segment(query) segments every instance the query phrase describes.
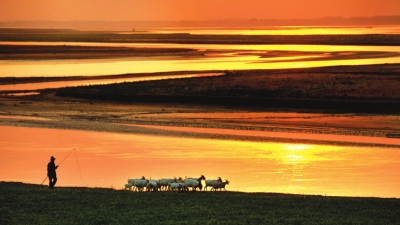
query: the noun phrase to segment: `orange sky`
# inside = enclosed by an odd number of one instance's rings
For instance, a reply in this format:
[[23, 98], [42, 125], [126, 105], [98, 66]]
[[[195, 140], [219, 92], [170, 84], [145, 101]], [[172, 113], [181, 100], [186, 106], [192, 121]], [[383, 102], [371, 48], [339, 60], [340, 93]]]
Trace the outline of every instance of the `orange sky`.
[[249, 19], [253, 18], [264, 19], [306, 19], [330, 16], [351, 17], [383, 15], [400, 15], [400, 0], [394, 0], [278, 0], [167, 0], [56, 0], [1, 0], [0, 5], [0, 21], [25, 20], [57, 20], [61, 21], [74, 20], [100, 20], [109, 21], [132, 20], [204, 20], [227, 19]]

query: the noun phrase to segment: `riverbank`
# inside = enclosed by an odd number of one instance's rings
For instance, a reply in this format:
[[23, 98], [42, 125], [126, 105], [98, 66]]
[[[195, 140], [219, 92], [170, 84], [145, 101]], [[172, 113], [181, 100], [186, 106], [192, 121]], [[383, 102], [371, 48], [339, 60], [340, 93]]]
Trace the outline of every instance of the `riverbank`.
[[177, 222], [185, 224], [192, 223], [255, 224], [383, 224], [397, 224], [400, 219], [398, 212], [400, 208], [400, 200], [391, 198], [332, 197], [309, 195], [297, 195], [273, 193], [213, 192], [182, 193], [160, 192], [155, 193], [149, 192], [138, 193], [128, 191], [100, 188], [59, 187], [50, 190], [45, 186], [11, 182], [0, 182], [0, 189], [2, 193], [0, 200], [1, 224], [19, 224], [28, 222], [36, 224], [56, 223], [61, 224], [104, 224], [151, 223], [176, 224]]
[[72, 45], [12, 45], [0, 45], [0, 60], [22, 60], [26, 59], [43, 60], [70, 59], [99, 59], [125, 57], [155, 57], [166, 56], [173, 57], [174, 55], [181, 56], [199, 56], [200, 54], [195, 49], [175, 48], [155, 48], [121, 47], [97, 46], [84, 46], [74, 45], [72, 42]]
[[358, 45], [393, 46], [400, 46], [400, 35], [396, 34], [359, 34], [351, 35], [347, 34], [327, 35], [322, 34], [314, 35], [236, 35], [238, 34], [229, 35], [225, 34], [215, 35], [205, 34], [207, 35], [184, 33], [165, 33], [129, 32], [91, 31], [84, 31], [61, 29], [22, 29], [0, 28], [0, 41], [9, 41], [24, 42], [28, 41], [49, 42], [96, 42], [100, 43], [104, 42], [125, 43], [170, 43], [193, 44], [302, 44], [344, 45]]

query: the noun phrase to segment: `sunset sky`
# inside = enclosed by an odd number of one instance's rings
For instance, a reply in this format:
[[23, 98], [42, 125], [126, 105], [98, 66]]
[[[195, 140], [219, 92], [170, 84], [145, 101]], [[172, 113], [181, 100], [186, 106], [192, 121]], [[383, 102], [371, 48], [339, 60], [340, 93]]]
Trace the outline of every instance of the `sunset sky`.
[[133, 20], [206, 20], [229, 19], [310, 19], [330, 16], [347, 17], [363, 17], [395, 15], [400, 15], [400, 0], [394, 0], [284, 0], [170, 0], [57, 0], [2, 0], [0, 4], [0, 21], [27, 20], [55, 20], [59, 21], [78, 20], [95, 20], [110, 21]]

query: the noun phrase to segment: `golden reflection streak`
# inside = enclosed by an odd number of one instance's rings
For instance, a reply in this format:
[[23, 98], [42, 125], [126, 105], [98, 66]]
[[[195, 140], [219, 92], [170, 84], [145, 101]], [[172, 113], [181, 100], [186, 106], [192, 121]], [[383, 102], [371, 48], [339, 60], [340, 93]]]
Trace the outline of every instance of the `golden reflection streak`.
[[283, 178], [289, 182], [279, 188], [285, 192], [294, 193], [300, 193], [305, 191], [306, 187], [305, 183], [309, 182], [314, 180], [316, 178], [311, 178], [307, 173], [308, 165], [318, 161], [324, 160], [319, 154], [324, 151], [324, 146], [319, 146], [303, 144], [286, 144], [276, 151], [276, 157], [283, 164], [280, 169], [282, 173]]
[[[61, 61], [53, 60], [25, 62], [0, 60], [0, 65], [2, 69], [0, 72], [0, 76], [6, 76], [11, 73], [16, 77], [43, 76], [61, 76], [102, 75], [117, 74], [163, 72], [168, 71], [172, 72], [177, 71], [195, 71], [218, 70], [224, 71], [228, 68], [232, 70], [272, 69], [306, 68], [311, 67], [346, 65], [364, 65], [377, 64], [400, 63], [400, 56], [384, 58], [363, 59], [323, 60], [312, 61], [309, 56], [303, 62], [300, 58], [296, 61], [291, 60], [287, 62], [277, 61], [266, 61], [266, 59], [255, 56], [238, 56], [236, 57], [207, 57], [199, 59], [179, 60], [168, 59], [164, 60], [149, 59], [149, 60], [138, 61], [130, 59], [119, 59], [122, 61], [109, 61], [81, 60], [76, 64], [71, 64]], [[34, 75], [31, 71], [35, 71]]]
[[290, 144], [283, 146], [282, 157], [282, 163], [287, 164], [292, 164], [309, 163], [313, 160], [315, 161], [316, 159], [314, 155], [315, 147], [314, 149], [311, 145], [295, 144], [297, 145]]
[[[283, 26], [261, 27], [230, 29], [222, 27], [218, 29], [207, 27], [195, 29], [190, 27], [186, 28], [176, 29], [152, 30], [148, 31], [151, 33], [186, 33], [202, 35], [214, 34], [219, 35], [327, 35], [350, 34], [396, 34], [400, 33], [400, 27], [395, 25], [393, 26], [363, 27], [361, 27], [349, 26], [350, 27], [342, 26], [337, 27], [333, 26], [320, 26], [316, 27], [302, 26]], [[135, 32], [118, 32], [126, 34], [133, 33]]]
[[282, 175], [287, 179], [291, 181], [287, 188], [283, 187], [284, 189], [292, 191], [292, 192], [300, 188], [299, 184], [303, 181], [305, 174], [304, 170], [307, 164], [311, 163], [318, 160], [315, 156], [315, 150], [317, 150], [310, 145], [296, 144], [286, 144], [281, 149], [276, 152], [279, 153], [279, 157], [283, 166], [281, 169], [282, 171]]

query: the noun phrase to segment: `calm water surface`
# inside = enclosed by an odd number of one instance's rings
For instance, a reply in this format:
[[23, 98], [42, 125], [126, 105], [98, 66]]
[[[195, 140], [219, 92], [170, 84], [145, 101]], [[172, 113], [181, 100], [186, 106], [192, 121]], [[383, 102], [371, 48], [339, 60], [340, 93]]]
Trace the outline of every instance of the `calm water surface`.
[[[225, 53], [213, 54], [206, 54], [202, 57], [159, 57], [137, 58], [133, 57], [127, 58], [101, 59], [59, 60], [0, 60], [0, 77], [63, 76], [82, 76], [105, 75], [133, 73], [171, 72], [178, 71], [231, 70], [270, 69], [297, 68], [301, 68], [344, 65], [359, 65], [393, 63], [400, 63], [400, 56], [397, 53], [400, 53], [400, 46], [343, 46], [321, 45], [233, 45], [207, 44], [203, 45], [195, 44], [143, 44], [99, 43], [54, 43], [24, 42], [18, 44], [59, 45], [65, 44], [74, 45], [120, 46], [133, 47], [164, 48], [193, 48], [199, 51], [214, 50], [225, 50], [229, 52]], [[259, 56], [260, 51], [264, 52], [273, 51], [296, 51], [305, 53], [294, 57], [290, 54], [277, 57], [265, 58]], [[334, 52], [356, 52], [361, 57], [358, 59], [348, 59], [326, 58], [326, 54], [336, 53]], [[363, 58], [362, 54], [369, 51], [384, 52], [397, 54], [393, 56], [372, 58]], [[9, 44], [13, 42], [0, 42], [0, 44]], [[315, 54], [309, 54], [309, 52], [315, 52]], [[241, 54], [246, 51], [246, 55]]]
[[[113, 187], [119, 189], [125, 184], [127, 179], [143, 176], [154, 179], [174, 177], [199, 176], [203, 174], [210, 180], [220, 176], [231, 181], [228, 190], [250, 192], [276, 192], [341, 196], [359, 196], [400, 197], [400, 180], [398, 176], [400, 161], [400, 151], [396, 148], [350, 147], [315, 145], [214, 140], [135, 135], [65, 130], [1, 126], [0, 133], [1, 159], [0, 157], [0, 181], [18, 181], [39, 184], [46, 178], [46, 166], [52, 154], [57, 158], [56, 165], [65, 159], [57, 171], [59, 180], [58, 186]], [[77, 150], [66, 158], [73, 149]]]
[[[392, 25], [386, 26], [366, 26], [362, 27], [358, 26], [276, 26], [264, 27], [256, 26], [248, 28], [210, 27], [196, 27], [166, 28], [159, 28], [155, 30], [150, 30], [147, 32], [156, 33], [179, 33], [202, 34], [202, 35], [207, 34], [215, 35], [216, 34], [220, 35], [224, 34], [235, 35], [324, 35], [347, 34], [400, 34], [400, 26]], [[122, 33], [134, 33], [132, 32], [119, 32]]]

